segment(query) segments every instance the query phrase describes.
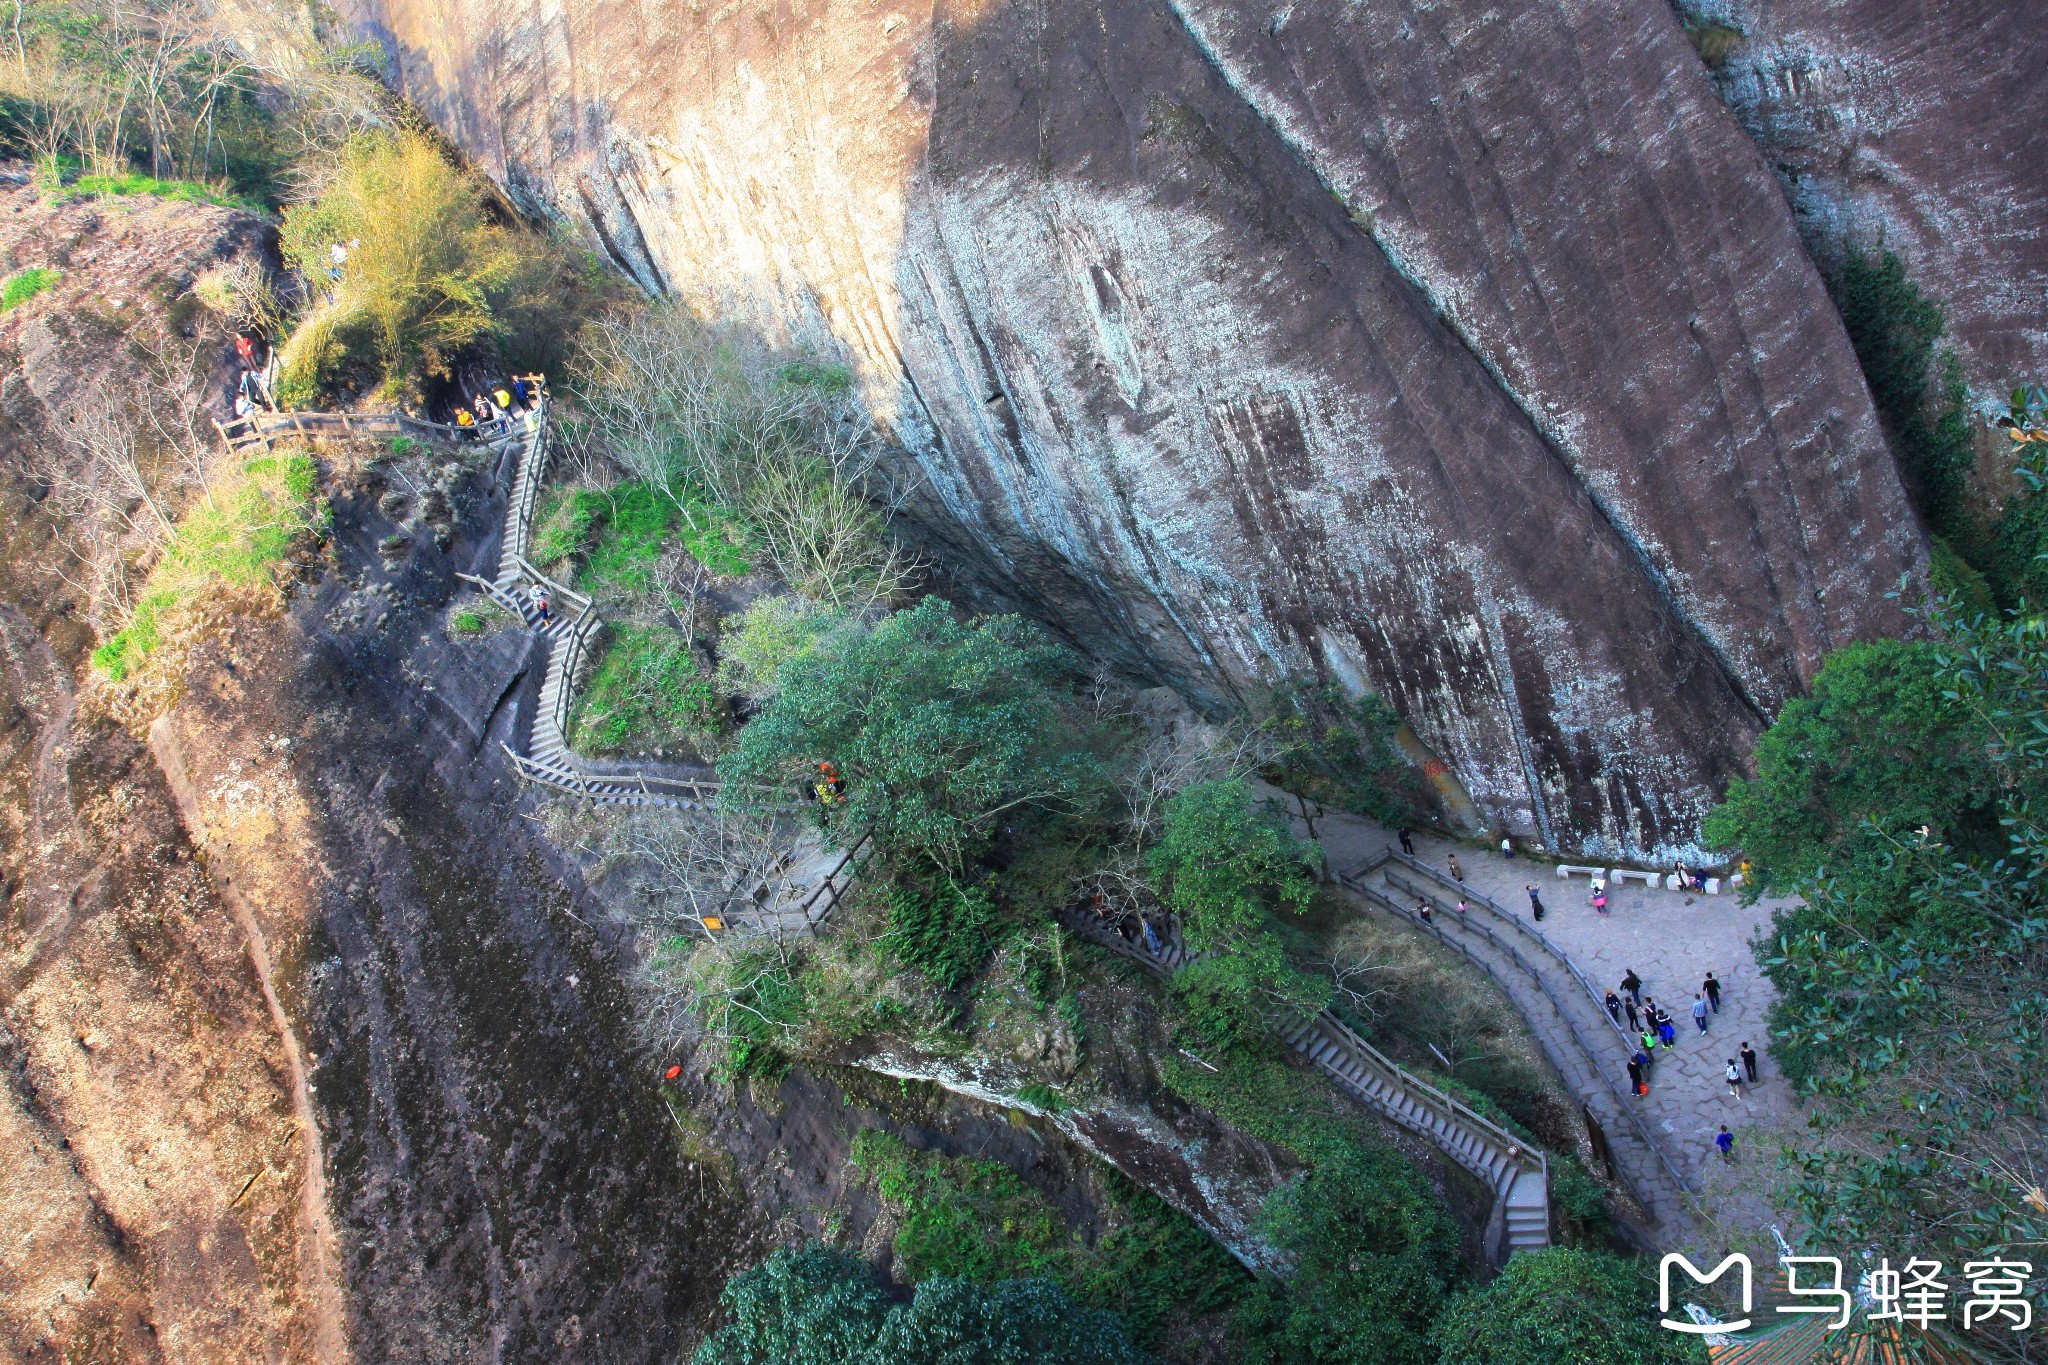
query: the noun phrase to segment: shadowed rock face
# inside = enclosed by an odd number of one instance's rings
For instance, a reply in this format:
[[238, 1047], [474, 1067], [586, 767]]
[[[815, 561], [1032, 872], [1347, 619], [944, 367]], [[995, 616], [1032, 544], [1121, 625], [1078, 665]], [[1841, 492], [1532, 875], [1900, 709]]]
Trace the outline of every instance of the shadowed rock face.
[[2039, 6], [2007, 0], [1946, 0], [1939, 4], [1903, 4], [1890, 0], [1691, 0], [1698, 18], [1727, 24], [1743, 32], [1717, 73], [1720, 87], [1778, 170], [1814, 252], [1825, 263], [1837, 258], [1844, 240], [1899, 251], [1917, 282], [1942, 302], [1969, 381], [1989, 405], [2015, 385], [2048, 372], [2048, 99], [2048, 29]]
[[1464, 0], [1426, 8], [1305, 0], [1274, 11], [1214, 0], [721, 8], [357, 0], [351, 17], [387, 41], [403, 88], [532, 209], [576, 222], [636, 277], [844, 355], [923, 479], [915, 516], [943, 556], [994, 599], [1023, 604], [1092, 651], [1222, 708], [1280, 673], [1313, 672], [1386, 694], [1494, 821], [1564, 849], [1662, 855], [1684, 847], [1767, 716], [1810, 677], [1824, 650], [1900, 623], [1884, 592], [1924, 557], [1852, 356], [1769, 170], [1721, 102], [1673, 16], [1661, 7], [1580, 0], [1497, 10]]

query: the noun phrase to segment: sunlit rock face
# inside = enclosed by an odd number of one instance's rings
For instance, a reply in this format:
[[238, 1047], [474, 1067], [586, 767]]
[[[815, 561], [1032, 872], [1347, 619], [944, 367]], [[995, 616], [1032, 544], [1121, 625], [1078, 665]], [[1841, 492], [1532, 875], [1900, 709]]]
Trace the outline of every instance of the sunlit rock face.
[[1662, 857], [1684, 849], [1769, 715], [1811, 677], [1824, 650], [1901, 624], [1890, 590], [1925, 558], [1852, 355], [1775, 179], [1666, 7], [1653, 3], [1251, 5], [1232, 0], [939, 4], [802, 0], [790, 5], [349, 0], [346, 17], [387, 46], [398, 83], [527, 208], [570, 224], [639, 280], [844, 358], [918, 481], [911, 515], [959, 581], [1050, 621], [1083, 648], [1222, 711], [1279, 676], [1314, 674], [1387, 695], [1492, 823], [1563, 849]]
[[2040, 6], [2023, 0], [1946, 0], [1938, 4], [1904, 4], [1891, 0], [1683, 0], [1695, 25], [1719, 23], [1740, 33], [1717, 62], [1717, 84], [1780, 175], [1813, 254], [1831, 267], [1845, 244], [1898, 251], [1914, 278], [1947, 311], [1950, 336], [1981, 407], [1995, 407], [2016, 384], [2048, 374], [2048, 23]]

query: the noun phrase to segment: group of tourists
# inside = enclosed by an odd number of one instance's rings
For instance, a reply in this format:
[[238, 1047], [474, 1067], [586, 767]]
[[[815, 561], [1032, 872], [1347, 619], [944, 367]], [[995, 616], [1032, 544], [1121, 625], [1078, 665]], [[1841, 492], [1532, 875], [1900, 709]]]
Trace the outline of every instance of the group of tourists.
[[478, 440], [493, 425], [532, 412], [538, 407], [541, 395], [540, 387], [525, 377], [516, 376], [509, 380], [509, 387], [501, 386], [488, 393], [478, 392], [470, 405], [456, 404], [454, 411], [454, 425]]

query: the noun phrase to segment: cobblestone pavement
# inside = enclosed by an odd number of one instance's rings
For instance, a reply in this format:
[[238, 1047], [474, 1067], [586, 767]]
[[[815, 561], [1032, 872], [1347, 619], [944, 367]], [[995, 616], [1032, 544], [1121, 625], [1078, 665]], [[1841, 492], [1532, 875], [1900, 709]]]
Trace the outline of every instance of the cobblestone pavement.
[[[1694, 896], [1631, 884], [1610, 888], [1608, 914], [1595, 914], [1585, 876], [1560, 881], [1554, 865], [1416, 833], [1413, 837], [1417, 857], [1447, 871], [1449, 855], [1456, 854], [1468, 884], [1529, 923], [1528, 885], [1535, 885], [1546, 908], [1540, 929], [1599, 989], [1615, 988], [1631, 967], [1643, 981], [1643, 996], [1661, 1003], [1677, 1024], [1676, 1046], [1657, 1049], [1650, 1096], [1640, 1100], [1665, 1151], [1693, 1188], [1709, 1241], [1725, 1245], [1768, 1243], [1768, 1225], [1784, 1221], [1771, 1208], [1781, 1146], [1804, 1128], [1788, 1083], [1778, 1076], [1767, 1047], [1765, 1016], [1775, 992], [1761, 974], [1748, 944], [1783, 900], [1744, 906], [1736, 895]], [[1359, 817], [1331, 813], [1315, 823], [1333, 873], [1375, 855], [1396, 841], [1394, 833]], [[1725, 1066], [1746, 1039], [1760, 1055], [1760, 1082], [1731, 1097], [1724, 1079]], [[1722, 983], [1722, 1006], [1701, 1038], [1689, 1011], [1708, 970]], [[1736, 1161], [1722, 1161], [1712, 1143], [1724, 1122], [1736, 1137]], [[1615, 1044], [1610, 1077], [1616, 1095], [1627, 1094], [1626, 1057]]]

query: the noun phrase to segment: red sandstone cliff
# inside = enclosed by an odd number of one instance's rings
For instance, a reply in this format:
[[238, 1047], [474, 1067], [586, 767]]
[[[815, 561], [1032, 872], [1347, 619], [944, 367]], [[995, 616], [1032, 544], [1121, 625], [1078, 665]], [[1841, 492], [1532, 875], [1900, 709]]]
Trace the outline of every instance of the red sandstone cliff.
[[820, 1], [771, 8], [354, 1], [349, 18], [386, 41], [400, 85], [531, 209], [577, 223], [635, 276], [844, 354], [925, 479], [917, 519], [952, 562], [1103, 654], [1220, 706], [1280, 672], [1313, 671], [1385, 693], [1463, 781], [1487, 817], [1562, 847], [1661, 853], [1684, 845], [1764, 720], [1835, 645], [1901, 624], [1887, 592], [1924, 554], [1851, 352], [1775, 180], [1664, 6], [1581, 0], [1522, 6], [1348, 7], [1317, 0], [1260, 10], [1222, 0], [1112, 0], [1104, 6]]

